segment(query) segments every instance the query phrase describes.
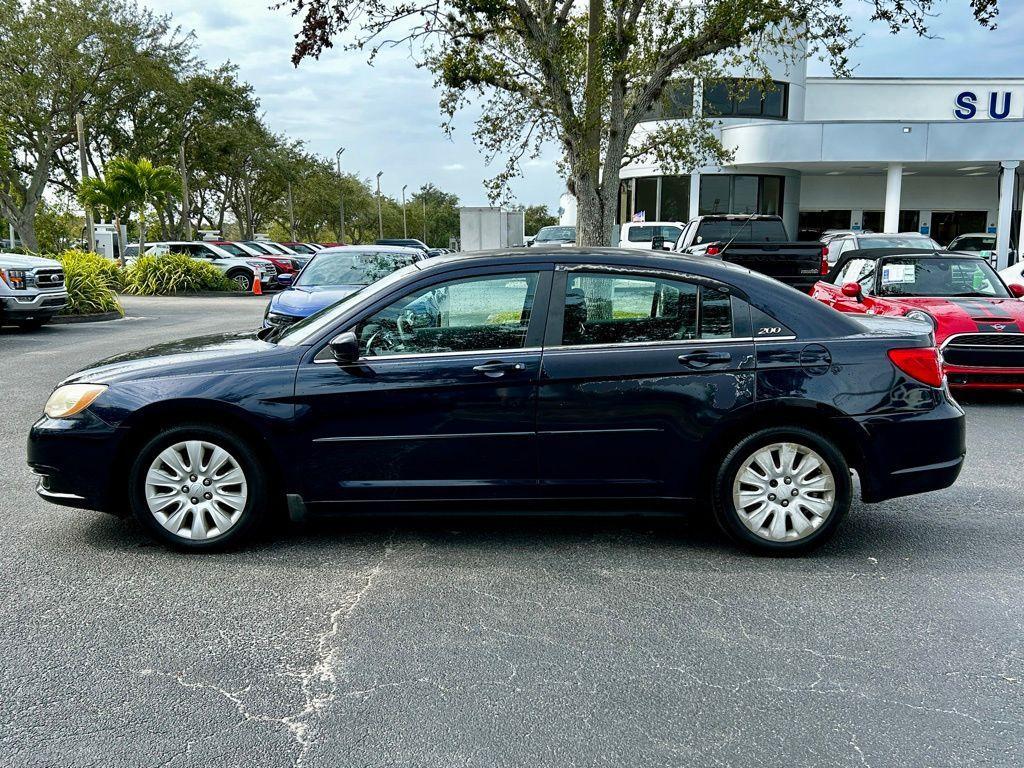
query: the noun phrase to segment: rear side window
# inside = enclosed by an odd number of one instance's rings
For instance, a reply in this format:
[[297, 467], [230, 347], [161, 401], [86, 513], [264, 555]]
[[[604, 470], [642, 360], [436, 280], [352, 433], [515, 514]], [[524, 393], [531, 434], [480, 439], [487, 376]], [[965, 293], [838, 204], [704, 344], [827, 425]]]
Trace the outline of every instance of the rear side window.
[[667, 241], [675, 242], [679, 237], [682, 230], [677, 227], [669, 226], [655, 226], [633, 226], [628, 228], [627, 238], [631, 242], [645, 242], [652, 241], [655, 237], [659, 237], [663, 238]]
[[686, 282], [650, 277], [627, 277], [609, 274], [581, 273], [568, 275], [562, 333], [562, 345], [573, 346], [695, 340], [702, 338], [728, 338], [732, 336], [732, 305], [729, 295]]
[[774, 220], [724, 219], [706, 219], [701, 222], [698, 231], [699, 241], [704, 243], [734, 239], [739, 242], [787, 242], [787, 236], [783, 222]]

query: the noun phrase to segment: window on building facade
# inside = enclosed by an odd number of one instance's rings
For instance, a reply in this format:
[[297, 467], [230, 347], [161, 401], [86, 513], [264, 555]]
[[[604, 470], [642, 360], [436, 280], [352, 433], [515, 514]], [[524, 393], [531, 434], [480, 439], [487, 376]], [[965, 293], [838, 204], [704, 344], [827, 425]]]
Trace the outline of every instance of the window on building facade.
[[722, 214], [758, 214], [781, 215], [783, 199], [784, 177], [732, 174], [701, 175], [699, 206], [699, 215]]
[[711, 117], [753, 117], [777, 119], [787, 119], [788, 83], [773, 81], [773, 90], [764, 91], [759, 83], [736, 79], [729, 79], [705, 87], [703, 93], [703, 115]]
[[[899, 218], [898, 231], [903, 232], [915, 232], [919, 230], [920, 212], [916, 210], [901, 210]], [[866, 231], [881, 232], [884, 230], [884, 211], [864, 211], [862, 219], [862, 229]]]
[[643, 120], [681, 119], [692, 117], [693, 112], [693, 97], [694, 93], [692, 81], [687, 80], [683, 81], [669, 82], [665, 87], [661, 96], [644, 117]]
[[646, 221], [677, 221], [686, 222], [689, 217], [689, 193], [690, 177], [686, 175], [678, 176], [646, 177], [622, 180], [620, 184], [618, 223], [631, 222], [634, 214], [642, 211]]
[[848, 209], [834, 209], [830, 210], [808, 211], [799, 211], [798, 239], [811, 241], [818, 240], [826, 230], [833, 230], [850, 229], [852, 211]]

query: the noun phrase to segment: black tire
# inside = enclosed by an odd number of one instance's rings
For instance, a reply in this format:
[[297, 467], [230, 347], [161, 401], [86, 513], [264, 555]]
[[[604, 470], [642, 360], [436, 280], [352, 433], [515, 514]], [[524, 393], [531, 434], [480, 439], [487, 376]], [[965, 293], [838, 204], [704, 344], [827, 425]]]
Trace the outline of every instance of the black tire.
[[[192, 551], [215, 551], [240, 542], [255, 532], [267, 516], [268, 485], [264, 477], [264, 469], [258, 456], [244, 439], [227, 429], [200, 424], [189, 423], [162, 429], [142, 446], [130, 468], [128, 480], [128, 498], [131, 511], [143, 527], [156, 539], [175, 548]], [[200, 540], [179, 536], [164, 527], [150, 510], [146, 500], [146, 475], [152, 463], [163, 450], [189, 440], [205, 441], [223, 449], [229, 453], [243, 473], [247, 488], [245, 503], [238, 518], [226, 532]], [[204, 520], [212, 523], [213, 517], [208, 515]]]
[[238, 287], [238, 290], [248, 292], [253, 289], [254, 275], [243, 270], [237, 270], [227, 275], [230, 279], [235, 282]]
[[[832, 441], [810, 430], [799, 427], [773, 427], [758, 431], [741, 440], [724, 458], [716, 474], [712, 491], [712, 503], [715, 520], [719, 526], [732, 540], [753, 551], [764, 554], [786, 555], [806, 552], [822, 544], [832, 537], [850, 506], [852, 495], [852, 484], [849, 467], [842, 453]], [[802, 538], [780, 541], [756, 534], [744, 524], [734, 502], [733, 491], [737, 476], [744, 464], [760, 449], [782, 442], [797, 444], [812, 450], [825, 462], [834, 479], [834, 495], [831, 510], [814, 530]], [[787, 521], [787, 530], [797, 534]], [[770, 514], [765, 520], [773, 520]]]

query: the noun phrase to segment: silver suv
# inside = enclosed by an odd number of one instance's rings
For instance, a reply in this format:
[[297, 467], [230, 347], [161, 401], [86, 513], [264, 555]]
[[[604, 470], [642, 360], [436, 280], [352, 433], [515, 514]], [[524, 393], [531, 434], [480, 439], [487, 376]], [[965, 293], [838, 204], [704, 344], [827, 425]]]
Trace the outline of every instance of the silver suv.
[[36, 328], [46, 323], [66, 306], [68, 298], [62, 266], [56, 260], [18, 254], [0, 253], [0, 325], [14, 325], [24, 328]]

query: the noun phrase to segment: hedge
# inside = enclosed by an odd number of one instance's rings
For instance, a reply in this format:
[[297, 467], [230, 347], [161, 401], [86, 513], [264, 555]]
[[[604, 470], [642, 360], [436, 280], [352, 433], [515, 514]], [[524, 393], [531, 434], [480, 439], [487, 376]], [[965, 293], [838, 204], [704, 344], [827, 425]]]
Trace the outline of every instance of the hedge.
[[211, 291], [234, 291], [238, 287], [214, 266], [182, 254], [168, 254], [160, 256], [143, 256], [137, 259], [122, 271], [122, 288], [125, 293], [149, 296]]
[[124, 313], [115, 293], [121, 286], [121, 272], [116, 263], [97, 254], [76, 250], [69, 250], [52, 257], [62, 264], [65, 275], [65, 284], [68, 294], [68, 304], [60, 313], [66, 315], [85, 315], [115, 312], [123, 316]]

